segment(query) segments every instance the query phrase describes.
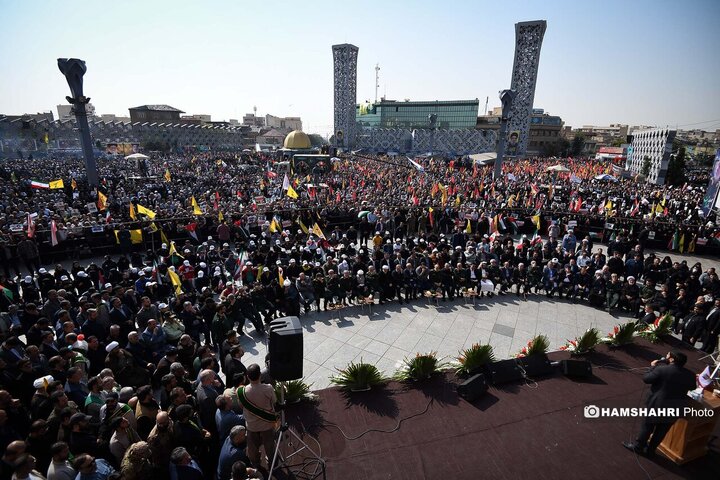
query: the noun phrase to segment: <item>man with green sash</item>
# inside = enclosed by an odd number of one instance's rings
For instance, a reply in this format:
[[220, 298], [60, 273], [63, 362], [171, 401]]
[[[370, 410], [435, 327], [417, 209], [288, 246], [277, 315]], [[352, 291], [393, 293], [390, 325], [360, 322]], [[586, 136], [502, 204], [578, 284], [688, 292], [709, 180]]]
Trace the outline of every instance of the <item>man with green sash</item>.
[[247, 437], [247, 455], [254, 467], [261, 467], [260, 446], [263, 445], [268, 461], [268, 468], [274, 453], [274, 441], [275, 425], [278, 418], [274, 407], [277, 401], [276, 395], [272, 386], [260, 382], [261, 371], [259, 365], [253, 364], [247, 368], [247, 374], [250, 384], [246, 386], [238, 388], [237, 392], [239, 401], [243, 408], [243, 413], [246, 421]]

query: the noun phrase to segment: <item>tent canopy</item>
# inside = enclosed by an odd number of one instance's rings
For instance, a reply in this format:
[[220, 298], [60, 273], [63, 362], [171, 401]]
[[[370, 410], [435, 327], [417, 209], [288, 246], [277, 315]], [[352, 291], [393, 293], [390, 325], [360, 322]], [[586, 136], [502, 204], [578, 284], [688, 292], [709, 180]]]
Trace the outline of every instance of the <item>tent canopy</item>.
[[132, 160], [133, 159], [148, 159], [149, 157], [143, 154], [139, 153], [134, 153], [123, 158]]
[[497, 157], [497, 152], [486, 152], [488, 153], [472, 154], [467, 156], [475, 163], [482, 165], [489, 165], [494, 163]]

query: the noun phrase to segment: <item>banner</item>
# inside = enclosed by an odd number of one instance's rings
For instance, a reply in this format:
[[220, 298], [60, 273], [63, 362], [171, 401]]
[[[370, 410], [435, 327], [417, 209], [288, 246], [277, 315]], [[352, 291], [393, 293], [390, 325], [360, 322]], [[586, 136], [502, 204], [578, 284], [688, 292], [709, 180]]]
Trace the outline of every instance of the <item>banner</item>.
[[718, 149], [716, 153], [714, 164], [711, 172], [710, 179], [701, 208], [705, 217], [708, 215], [713, 208], [720, 209], [720, 149]]

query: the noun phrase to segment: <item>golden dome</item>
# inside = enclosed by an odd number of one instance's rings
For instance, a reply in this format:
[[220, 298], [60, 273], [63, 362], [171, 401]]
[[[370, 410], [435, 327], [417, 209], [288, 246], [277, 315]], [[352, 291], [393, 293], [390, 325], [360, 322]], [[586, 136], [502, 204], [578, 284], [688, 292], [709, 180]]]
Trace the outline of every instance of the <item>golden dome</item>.
[[307, 149], [311, 148], [311, 143], [310, 139], [307, 134], [299, 130], [296, 130], [289, 133], [286, 137], [283, 144], [284, 148], [289, 149]]

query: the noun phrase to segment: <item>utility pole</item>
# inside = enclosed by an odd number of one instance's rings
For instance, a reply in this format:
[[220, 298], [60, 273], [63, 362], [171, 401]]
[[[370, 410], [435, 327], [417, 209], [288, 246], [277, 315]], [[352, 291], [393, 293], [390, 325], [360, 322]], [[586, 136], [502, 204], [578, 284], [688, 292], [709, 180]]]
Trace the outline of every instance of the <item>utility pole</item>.
[[378, 97], [377, 97], [379, 85], [379, 73], [380, 69], [379, 64], [376, 63], [375, 72], [376, 72], [375, 81], [375, 103], [377, 103], [377, 101]]

